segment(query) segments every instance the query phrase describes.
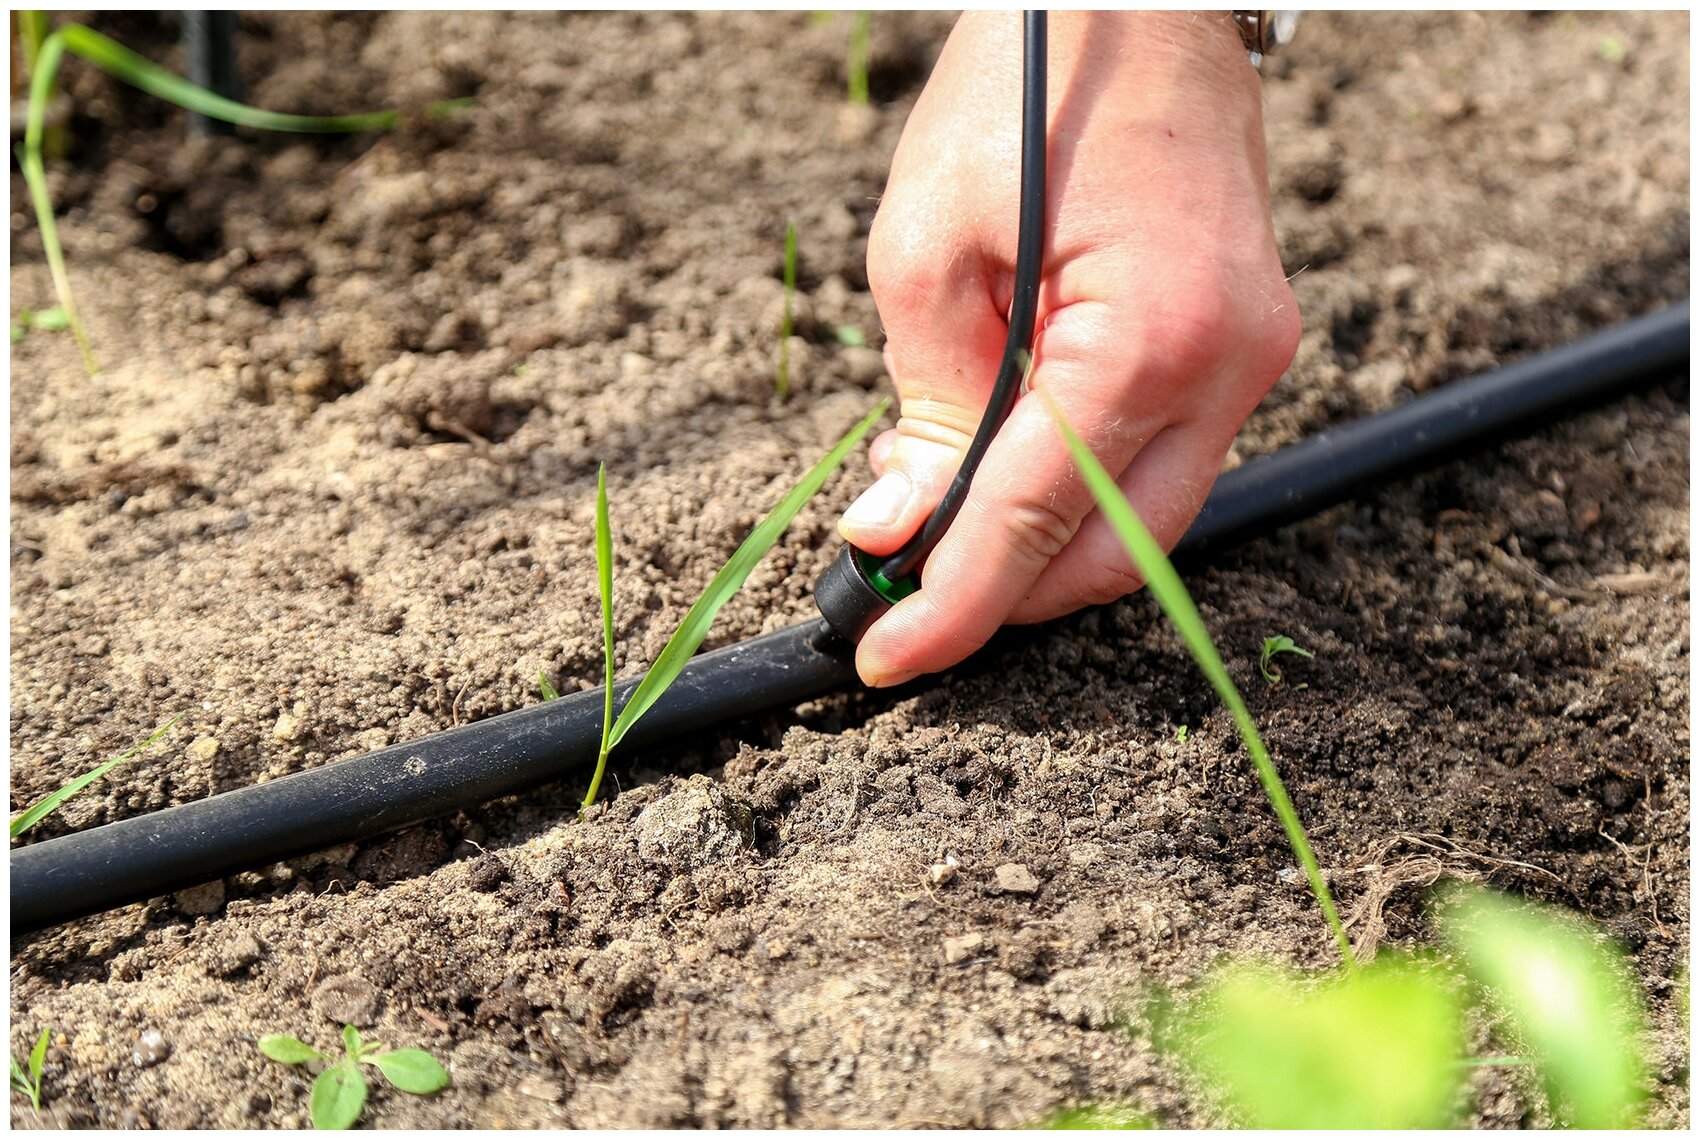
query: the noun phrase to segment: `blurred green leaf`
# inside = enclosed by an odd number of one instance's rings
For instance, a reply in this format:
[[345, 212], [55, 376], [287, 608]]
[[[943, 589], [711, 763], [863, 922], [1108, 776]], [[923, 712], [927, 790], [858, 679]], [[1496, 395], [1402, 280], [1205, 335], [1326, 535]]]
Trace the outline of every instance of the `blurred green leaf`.
[[1062, 1111], [1045, 1120], [1039, 1127], [1049, 1130], [1152, 1130], [1155, 1126], [1150, 1118], [1132, 1106], [1088, 1105]]
[[1165, 1044], [1220, 1097], [1241, 1124], [1256, 1128], [1441, 1128], [1455, 1126], [1454, 1109], [1466, 1073], [1457, 1063], [1463, 1045], [1460, 1000], [1440, 972], [1419, 961], [1386, 954], [1356, 975], [1337, 973], [1318, 983], [1294, 972], [1250, 965], [1230, 966], [1211, 980], [1201, 994], [1175, 1014], [1175, 1030]]
[[841, 345], [848, 347], [863, 347], [866, 343], [866, 337], [860, 328], [850, 325], [842, 325], [835, 328], [835, 336]]
[[1553, 908], [1514, 901], [1491, 891], [1461, 888], [1453, 892], [1443, 912], [1442, 927], [1447, 938], [1459, 951], [1466, 970], [1508, 1015], [1525, 1049], [1534, 1059], [1556, 1116], [1570, 1126], [1593, 1129], [1637, 1127], [1646, 1093], [1647, 1066], [1639, 1045], [1644, 1023], [1643, 1004], [1620, 951], [1602, 941], [1581, 920]]
[[70, 328], [70, 319], [62, 305], [31, 313], [30, 319], [33, 327], [46, 331], [62, 331]]
[[284, 1034], [275, 1034], [261, 1038], [258, 1045], [263, 1054], [272, 1060], [287, 1064], [300, 1064], [308, 1061], [327, 1059], [324, 1054], [292, 1036]]
[[449, 1075], [442, 1065], [427, 1052], [417, 1049], [403, 1049], [374, 1056], [369, 1058], [392, 1084], [403, 1091], [421, 1095], [437, 1092], [449, 1084]]

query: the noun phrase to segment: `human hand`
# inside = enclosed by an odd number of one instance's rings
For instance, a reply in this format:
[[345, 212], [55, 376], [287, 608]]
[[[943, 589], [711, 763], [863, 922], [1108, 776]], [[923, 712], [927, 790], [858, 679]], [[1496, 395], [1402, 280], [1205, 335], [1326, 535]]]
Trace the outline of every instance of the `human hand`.
[[[1050, 15], [1047, 228], [1031, 383], [1046, 390], [1111, 473], [1166, 551], [1177, 543], [1203, 504], [1238, 427], [1292, 360], [1300, 319], [1276, 250], [1269, 214], [1259, 82], [1227, 13], [1103, 12]], [[904, 130], [870, 238], [868, 279], [887, 334], [886, 359], [902, 404], [899, 424], [876, 440], [869, 455], [878, 479], [840, 520], [842, 536], [873, 555], [892, 554], [917, 530], [944, 493], [982, 416], [1003, 349], [1013, 289], [1020, 165], [1021, 20], [1012, 13], [971, 13], [957, 24]], [[885, 613], [860, 642], [856, 664], [866, 684], [891, 685], [961, 662], [1004, 624], [1042, 621], [1129, 594], [1144, 584], [1077, 473], [1042, 400], [1023, 396], [990, 446], [958, 517], [926, 560], [920, 590]]]

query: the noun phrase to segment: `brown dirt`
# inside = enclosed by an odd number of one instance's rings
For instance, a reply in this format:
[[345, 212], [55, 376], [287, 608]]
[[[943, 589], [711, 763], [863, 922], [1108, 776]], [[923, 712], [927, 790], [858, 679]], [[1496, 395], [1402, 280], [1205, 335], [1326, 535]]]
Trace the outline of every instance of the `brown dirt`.
[[[890, 152], [949, 23], [942, 16], [877, 16], [873, 113], [841, 107], [844, 28], [804, 16], [246, 15], [243, 50], [255, 102], [319, 113], [474, 94], [477, 108], [447, 123], [348, 139], [183, 139], [180, 115], [71, 63], [75, 152], [52, 171], [72, 273], [106, 371], [86, 379], [68, 337], [34, 333], [12, 350], [12, 803], [29, 802], [185, 709], [185, 725], [37, 829], [43, 838], [292, 772], [534, 702], [539, 668], [568, 690], [600, 674], [590, 533], [595, 463], [608, 461], [614, 500], [622, 672], [640, 668], [778, 488], [872, 403], [878, 355], [838, 347], [834, 326], [879, 333], [863, 272], [864, 242]], [[368, 1119], [386, 1126], [1020, 1124], [1082, 1099], [1131, 1098], [1175, 1125], [1209, 1119], [1188, 1085], [1109, 1021], [1140, 981], [1183, 982], [1229, 952], [1326, 965], [1330, 946], [1224, 715], [1147, 598], [1137, 597], [1014, 639], [918, 693], [839, 695], [616, 766], [619, 796], [589, 823], [569, 810], [581, 777], [420, 828], [12, 941], [11, 1047], [54, 1028], [43, 1113], [12, 1105], [16, 1124], [193, 1127], [303, 1124], [307, 1080], [260, 1057], [253, 1039], [280, 1030], [329, 1044], [341, 1015], [448, 1060], [455, 1087], [430, 1100], [376, 1091]], [[1348, 911], [1374, 903], [1358, 929], [1398, 945], [1428, 938], [1421, 885], [1436, 866], [1580, 909], [1629, 946], [1653, 1011], [1659, 1124], [1687, 1121], [1686, 1042], [1674, 984], [1688, 949], [1688, 406], [1679, 385], [1596, 412], [1254, 543], [1189, 580], [1250, 701]], [[1309, 330], [1290, 374], [1245, 428], [1245, 457], [1688, 294], [1687, 15], [1309, 16], [1298, 46], [1266, 78], [1277, 221]], [[717, 625], [715, 645], [804, 619], [840, 512], [867, 474], [860, 459], [805, 514]], [[687, 859], [643, 811], [725, 814], [698, 774], [753, 813], [754, 844]], [[785, 218], [801, 230], [804, 289], [792, 400], [771, 397]], [[50, 284], [13, 171], [13, 310], [51, 305]], [[1477, 1123], [1536, 1124], [1546, 1117], [1517, 1081], [1483, 1073]], [[1255, 676], [1257, 645], [1280, 632], [1317, 652], [1273, 688]], [[127, 14], [100, 26], [174, 64], [173, 28]], [[1003, 864], [1027, 867], [1035, 892], [1000, 890]], [[169, 1055], [143, 1067], [132, 1052], [153, 1029]], [[948, 855], [961, 871], [938, 888], [925, 871]]]

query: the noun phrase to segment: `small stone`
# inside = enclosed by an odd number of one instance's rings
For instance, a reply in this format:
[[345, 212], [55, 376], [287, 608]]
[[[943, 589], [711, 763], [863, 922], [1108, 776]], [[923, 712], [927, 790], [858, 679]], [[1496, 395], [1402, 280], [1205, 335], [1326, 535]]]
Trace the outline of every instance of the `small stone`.
[[147, 1030], [141, 1036], [132, 1054], [132, 1060], [137, 1068], [147, 1068], [162, 1062], [170, 1056], [171, 1047], [158, 1030]]
[[377, 1018], [382, 1001], [381, 995], [375, 986], [360, 975], [348, 974], [329, 977], [315, 989], [311, 999], [312, 1006], [319, 1014], [340, 1025], [370, 1026]]
[[198, 737], [190, 744], [186, 750], [188, 757], [192, 760], [202, 764], [210, 763], [221, 749], [220, 741], [215, 737], [202, 735]]
[[770, 960], [780, 960], [788, 956], [790, 952], [790, 948], [788, 944], [780, 940], [768, 940], [767, 953]]
[[181, 913], [187, 915], [209, 915], [215, 913], [225, 904], [226, 890], [222, 879], [176, 892], [173, 896], [173, 906]]
[[1039, 888], [1039, 881], [1025, 865], [1011, 863], [998, 866], [995, 871], [997, 889], [1005, 893], [1016, 894], [1034, 894]]
[[279, 741], [288, 742], [296, 740], [302, 735], [302, 724], [300, 718], [290, 713], [286, 712], [279, 715], [273, 729], [273, 737]]
[[943, 886], [955, 879], [959, 864], [954, 856], [947, 856], [943, 862], [932, 864], [928, 871], [929, 879], [934, 886]]
[[263, 956], [263, 947], [254, 935], [246, 931], [237, 931], [233, 937], [212, 948], [208, 956], [207, 968], [215, 977], [227, 978], [245, 971]]
[[943, 943], [943, 955], [945, 963], [949, 965], [957, 965], [977, 955], [985, 944], [985, 935], [976, 932], [945, 939]]

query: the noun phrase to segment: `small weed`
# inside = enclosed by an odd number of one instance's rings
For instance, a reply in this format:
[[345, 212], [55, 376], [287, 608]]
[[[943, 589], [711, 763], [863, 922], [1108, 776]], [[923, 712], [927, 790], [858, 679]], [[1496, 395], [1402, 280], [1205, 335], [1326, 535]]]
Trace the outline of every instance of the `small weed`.
[[1187, 724], [1182, 724], [1177, 728], [1174, 739], [1178, 743], [1185, 743], [1188, 736], [1189, 728]]
[[797, 235], [794, 223], [788, 220], [785, 234], [784, 247], [783, 281], [784, 293], [775, 384], [776, 395], [782, 402], [789, 397], [789, 344], [793, 327], [793, 301], [796, 288], [797, 246]]
[[559, 698], [559, 693], [549, 679], [545, 671], [540, 670], [538, 676], [539, 690], [544, 701], [552, 701]]
[[179, 713], [161, 727], [144, 742], [122, 753], [80, 776], [12, 818], [10, 822], [10, 838], [15, 839], [61, 806], [65, 802], [122, 762], [140, 753], [161, 739], [185, 714]]
[[22, 310], [10, 325], [11, 344], [15, 344], [24, 339], [30, 330], [37, 329], [46, 332], [64, 331], [70, 327], [69, 316], [61, 306], [56, 306], [38, 311]]
[[15, 1057], [11, 1057], [11, 1090], [26, 1096], [38, 1112], [41, 1107], [42, 1074], [51, 1030], [44, 1028], [30, 1052], [24, 1065]]
[[600, 749], [598, 763], [582, 806], [587, 810], [593, 803], [611, 751], [678, 677], [706, 637], [715, 616], [742, 585], [761, 558], [775, 545], [790, 522], [886, 411], [890, 400], [884, 400], [834, 446], [755, 528], [713, 578], [703, 594], [695, 602], [612, 723], [613, 663], [611, 542], [606, 537], [606, 483], [599, 477], [597, 540], [600, 584], [602, 592], [607, 674], [604, 738]]
[[[68, 51], [125, 83], [178, 106], [210, 118], [258, 129], [302, 133], [344, 133], [391, 129], [403, 121], [399, 110], [332, 116], [305, 116], [265, 111], [218, 96], [163, 69], [98, 32], [79, 24], [67, 24], [41, 38], [32, 60], [25, 141], [17, 156], [28, 187], [56, 293], [90, 375], [97, 371], [97, 362], [74, 302], [46, 179], [43, 155], [45, 120], [63, 53]], [[441, 118], [471, 103], [463, 99], [430, 104], [426, 109], [427, 118]]]
[[1282, 676], [1279, 670], [1271, 667], [1272, 659], [1280, 654], [1287, 653], [1298, 655], [1306, 659], [1314, 659], [1314, 653], [1300, 647], [1289, 637], [1282, 635], [1263, 639], [1259, 662], [1259, 669], [1265, 680], [1273, 684], [1281, 684]]
[[1626, 59], [1628, 52], [1627, 46], [1622, 39], [1614, 35], [1607, 34], [1600, 37], [1596, 44], [1596, 53], [1601, 60], [1614, 64], [1620, 64]]
[[842, 346], [849, 347], [864, 347], [866, 343], [866, 337], [862, 330], [856, 326], [842, 325], [834, 329], [835, 337]]
[[[316, 1130], [350, 1129], [359, 1118], [367, 1098], [367, 1084], [359, 1066], [374, 1064], [392, 1085], [404, 1092], [426, 1096], [447, 1087], [450, 1076], [440, 1063], [423, 1049], [388, 1050], [378, 1042], [365, 1043], [355, 1026], [344, 1026], [345, 1056], [319, 1073], [314, 1082], [310, 1100], [310, 1115]], [[280, 1034], [261, 1038], [259, 1048], [269, 1059], [290, 1065], [332, 1061], [330, 1057], [294, 1037]]]
[[859, 106], [867, 106], [870, 100], [869, 73], [872, 11], [856, 11], [853, 15], [847, 58], [848, 87], [847, 94], [850, 103]]

